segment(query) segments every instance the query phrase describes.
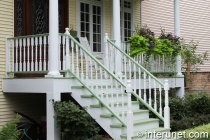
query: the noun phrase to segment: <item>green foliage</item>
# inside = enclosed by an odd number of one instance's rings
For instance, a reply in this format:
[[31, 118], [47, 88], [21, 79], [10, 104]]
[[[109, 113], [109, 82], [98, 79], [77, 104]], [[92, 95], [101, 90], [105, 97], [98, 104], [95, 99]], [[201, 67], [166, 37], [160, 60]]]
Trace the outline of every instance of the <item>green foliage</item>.
[[94, 136], [97, 135], [100, 129], [94, 119], [88, 114], [84, 108], [81, 108], [77, 105], [70, 101], [66, 102], [57, 101], [53, 101], [53, 103], [56, 114], [54, 117], [56, 119], [58, 128], [59, 127], [61, 127], [61, 132], [62, 138], [67, 140], [69, 139], [84, 140], [88, 140], [92, 137], [93, 138], [89, 140], [95, 140], [94, 137], [101, 137], [99, 136]]
[[130, 44], [131, 42], [130, 52], [129, 52], [132, 57], [137, 55], [146, 54], [148, 52], [149, 48], [149, 46], [148, 39], [147, 39], [142, 36], [140, 36], [136, 34], [137, 35], [135, 35], [131, 37], [130, 38], [128, 41]]
[[164, 55], [164, 56], [168, 57], [172, 56], [173, 50], [172, 46], [172, 42], [168, 39], [162, 39], [160, 40], [156, 39], [156, 45], [152, 51], [152, 54], [156, 56]]
[[[186, 132], [186, 136], [189, 136], [189, 132], [190, 133], [194, 132], [192, 133], [198, 133], [199, 132], [200, 133], [201, 131], [201, 137], [203, 137], [196, 140], [209, 140], [210, 138], [208, 138], [207, 139], [207, 135], [202, 132], [207, 132], [208, 133], [208, 137], [209, 137], [210, 133], [210, 123], [206, 125], [203, 125], [196, 127], [192, 129], [188, 129], [182, 132]], [[185, 140], [193, 140], [189, 138], [184, 138], [186, 139], [182, 139]]]
[[[207, 59], [209, 55], [207, 51], [201, 54], [196, 54], [196, 50], [197, 50], [198, 43], [194, 42], [193, 40], [188, 43], [185, 43], [184, 39], [182, 44], [183, 49], [182, 56], [183, 62], [185, 65], [189, 62], [191, 66], [190, 69], [190, 71], [195, 72], [199, 70], [198, 67], [199, 65], [203, 65], [204, 61], [209, 60]], [[186, 72], [188, 70], [186, 66], [184, 66], [183, 65], [182, 70]]]
[[196, 115], [192, 117], [189, 117], [183, 118], [180, 120], [171, 120], [170, 124], [171, 130], [172, 131], [179, 131], [187, 129], [197, 127], [195, 126], [199, 126], [201, 125], [210, 123], [210, 114], [206, 114], [208, 115]]
[[0, 129], [0, 140], [16, 140], [20, 139], [18, 137], [22, 134], [20, 130], [18, 130], [17, 125], [17, 124], [21, 118], [21, 116], [17, 114], [16, 117], [17, 118], [14, 118], [10, 121], [4, 126]]
[[184, 130], [185, 129], [192, 128], [196, 126], [202, 125], [208, 123], [210, 123], [210, 98], [207, 94], [201, 93], [193, 93], [189, 94], [189, 93], [185, 95], [184, 98], [175, 97], [171, 97], [169, 100], [170, 112], [171, 123], [171, 127], [172, 131]]

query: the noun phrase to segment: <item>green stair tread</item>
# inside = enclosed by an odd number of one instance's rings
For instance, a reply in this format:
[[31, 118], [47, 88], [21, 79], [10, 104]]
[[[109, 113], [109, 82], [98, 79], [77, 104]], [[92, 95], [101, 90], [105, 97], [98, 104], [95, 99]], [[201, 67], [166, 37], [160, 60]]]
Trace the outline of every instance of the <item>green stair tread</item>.
[[71, 86], [72, 89], [79, 89], [86, 88], [84, 86]]
[[[147, 119], [135, 120], [133, 123], [134, 125], [147, 123], [151, 122], [155, 122], [160, 120], [158, 119], [151, 118]], [[114, 123], [116, 124], [111, 124], [110, 127], [113, 128], [120, 128], [121, 125], [122, 127], [122, 124], [120, 123]]]
[[[110, 118], [115, 116], [110, 113], [103, 113], [105, 114], [101, 114], [100, 117], [105, 118]], [[135, 114], [147, 112], [149, 112], [149, 110], [141, 110], [137, 109], [139, 110], [134, 110], [132, 111], [134, 115]], [[127, 114], [127, 112], [124, 113]], [[122, 113], [119, 114], [122, 115]]]
[[85, 94], [80, 96], [82, 97], [80, 98], [90, 98], [95, 97], [91, 94]]
[[[108, 94], [109, 97], [113, 95], [113, 96], [117, 96], [117, 94], [117, 93], [108, 93]], [[127, 93], [118, 93], [119, 96], [120, 95], [121, 97], [122, 94], [127, 96]], [[103, 96], [106, 97], [108, 95], [106, 94], [104, 92]], [[102, 96], [100, 95], [99, 95], [100, 97]]]
[[[90, 105], [90, 107], [94, 108], [98, 108], [103, 107], [102, 105], [98, 104], [94, 104]], [[132, 104], [139, 104], [139, 102], [137, 101], [132, 101]], [[119, 101], [118, 105], [122, 105], [121, 101], [120, 103]], [[115, 102], [114, 105], [115, 106], [118, 104]], [[124, 105], [128, 104], [126, 103], [128, 102], [124, 102]], [[111, 106], [111, 104], [108, 105]]]
[[[164, 132], [172, 130], [169, 128], [157, 127], [159, 128], [154, 128], [142, 131], [140, 131], [142, 135], [143, 133], [144, 135], [148, 132], [155, 132], [153, 131], [158, 132]], [[135, 131], [132, 137], [132, 140], [134, 138], [138, 138], [138, 135], [139, 131], [136, 132]], [[127, 134], [123, 134], [119, 136], [122, 138], [127, 138]]]

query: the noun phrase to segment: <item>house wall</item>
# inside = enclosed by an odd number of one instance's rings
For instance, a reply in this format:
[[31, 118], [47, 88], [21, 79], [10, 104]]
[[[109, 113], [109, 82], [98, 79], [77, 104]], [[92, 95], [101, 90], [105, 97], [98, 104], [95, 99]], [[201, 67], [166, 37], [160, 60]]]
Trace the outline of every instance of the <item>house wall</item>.
[[[179, 0], [180, 2], [180, 37], [185, 39], [187, 43], [188, 42], [192, 40], [199, 43], [196, 53], [201, 54], [209, 50], [210, 46], [209, 33], [210, 35], [210, 1], [201, 1], [203, 2], [196, 0], [191, 1], [183, 0]], [[154, 0], [145, 0], [143, 1], [142, 2], [142, 24], [147, 26], [158, 36], [160, 32], [161, 27], [167, 31], [165, 32], [174, 32], [174, 0], [168, 0], [167, 2], [163, 0], [158, 0], [154, 2]], [[191, 75], [191, 84], [190, 89], [193, 90], [210, 90], [203, 86], [206, 84], [206, 83], [204, 79], [208, 79], [210, 65], [210, 56], [208, 57], [209, 61], [205, 61], [204, 63], [205, 64], [198, 67], [200, 69], [196, 75]]]
[[[197, 53], [202, 53], [208, 50], [210, 46], [209, 36], [210, 32], [210, 1], [201, 1], [203, 2], [196, 0], [191, 1], [183, 0], [179, 0], [180, 2], [180, 34], [181, 38], [183, 38], [188, 42], [192, 40], [196, 41], [194, 42], [199, 42], [199, 46], [197, 48]], [[142, 1], [142, 24], [144, 25], [146, 24], [151, 30], [155, 32], [157, 37], [161, 27], [167, 31], [165, 32], [174, 32], [174, 0], [168, 0], [167, 2], [163, 0], [158, 0], [154, 2], [153, 0], [146, 0]], [[204, 65], [200, 66], [200, 72], [208, 72], [209, 70], [210, 65], [210, 61], [206, 61]]]
[[[2, 90], [2, 79], [5, 78], [6, 72], [5, 74], [6, 68], [5, 69], [6, 64], [5, 61], [6, 57], [5, 44], [6, 37], [13, 37], [14, 35], [14, 1], [12, 0], [0, 0], [0, 128], [13, 117], [16, 115], [13, 111], [18, 111], [23, 113], [31, 117], [39, 122], [40, 122], [41, 118], [41, 116], [44, 116], [46, 111], [45, 102], [45, 94], [38, 94], [40, 95], [34, 94], [14, 94], [10, 93], [4, 94]], [[20, 120], [23, 121], [27, 121], [24, 119]]]

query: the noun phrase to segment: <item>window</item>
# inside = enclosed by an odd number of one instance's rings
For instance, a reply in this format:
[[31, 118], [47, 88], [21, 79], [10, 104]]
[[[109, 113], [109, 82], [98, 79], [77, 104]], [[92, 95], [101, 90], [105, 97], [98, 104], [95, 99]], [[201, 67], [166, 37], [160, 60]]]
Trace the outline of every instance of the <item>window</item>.
[[121, 0], [120, 2], [121, 10], [120, 14], [121, 24], [121, 40], [123, 41], [127, 41], [131, 35], [132, 31], [132, 4], [131, 0]]
[[101, 46], [102, 24], [102, 4], [101, 0], [89, 0], [87, 1], [81, 1], [80, 4], [80, 36], [83, 37], [87, 37], [87, 38], [89, 42], [92, 47], [93, 52], [101, 52]]

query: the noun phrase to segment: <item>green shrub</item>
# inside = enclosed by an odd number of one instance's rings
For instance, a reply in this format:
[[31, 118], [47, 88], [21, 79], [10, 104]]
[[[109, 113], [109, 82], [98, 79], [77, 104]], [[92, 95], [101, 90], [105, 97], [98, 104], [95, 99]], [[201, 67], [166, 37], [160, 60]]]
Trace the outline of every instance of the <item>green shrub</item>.
[[[203, 125], [196, 127], [192, 129], [188, 129], [183, 131], [184, 132], [186, 132], [186, 136], [189, 136], [189, 133], [193, 132], [197, 133], [198, 132], [203, 132], [201, 133], [206, 132], [208, 133], [208, 139], [206, 134], [205, 136], [204, 134], [200, 136], [204, 138], [200, 138], [196, 140], [210, 140], [210, 123], [206, 125]], [[188, 138], [184, 138], [186, 139], [182, 139], [185, 140], [191, 140]]]
[[100, 137], [102, 136], [97, 136], [100, 129], [98, 125], [92, 117], [88, 114], [84, 108], [81, 108], [77, 105], [70, 101], [67, 102], [63, 101], [64, 102], [58, 101], [53, 101], [53, 103], [56, 114], [54, 117], [56, 119], [58, 128], [59, 127], [61, 127], [61, 134], [63, 139], [68, 140], [72, 139], [81, 140], [89, 140], [89, 138], [91, 138], [90, 140], [95, 140], [94, 136], [95, 137]]
[[20, 130], [18, 130], [17, 125], [17, 124], [21, 118], [21, 116], [17, 114], [16, 117], [17, 118], [14, 118], [10, 121], [4, 126], [0, 129], [0, 140], [18, 140], [20, 135], [22, 134]]

